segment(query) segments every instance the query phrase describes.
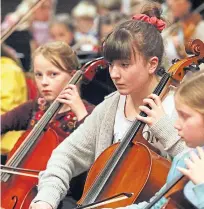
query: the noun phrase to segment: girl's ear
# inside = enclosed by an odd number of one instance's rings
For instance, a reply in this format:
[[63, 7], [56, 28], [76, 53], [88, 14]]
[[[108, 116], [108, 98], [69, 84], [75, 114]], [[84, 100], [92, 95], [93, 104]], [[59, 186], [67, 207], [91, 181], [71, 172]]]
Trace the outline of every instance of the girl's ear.
[[70, 74], [71, 76], [72, 77], [76, 72], [75, 68], [74, 70], [72, 70]]
[[154, 74], [158, 66], [159, 61], [158, 57], [155, 56], [150, 58], [148, 63], [149, 67], [149, 74]]

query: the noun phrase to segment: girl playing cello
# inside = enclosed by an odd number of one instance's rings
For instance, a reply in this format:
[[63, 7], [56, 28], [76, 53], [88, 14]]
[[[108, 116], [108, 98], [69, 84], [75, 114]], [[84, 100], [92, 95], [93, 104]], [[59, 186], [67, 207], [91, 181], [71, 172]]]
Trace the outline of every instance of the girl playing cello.
[[[80, 125], [85, 117], [93, 110], [93, 105], [80, 98], [78, 87], [70, 84], [64, 91], [63, 89], [68, 83], [80, 65], [74, 51], [68, 45], [59, 41], [46, 44], [39, 47], [35, 52], [33, 56], [33, 68], [35, 79], [39, 92], [40, 96], [37, 101], [29, 101], [2, 115], [1, 118], [1, 135], [12, 130], [26, 130], [34, 127], [44, 114], [50, 105], [56, 98], [59, 95], [58, 100], [59, 102], [64, 104], [58, 113], [54, 117], [48, 126], [52, 128], [56, 133], [60, 142]], [[80, 178], [80, 184], [77, 183], [77, 192], [75, 192], [75, 181], [73, 181], [73, 195], [77, 200], [80, 192], [79, 187], [81, 183], [83, 184], [84, 179], [82, 174]], [[49, 138], [47, 138], [47, 142], [49, 146]], [[58, 94], [62, 91], [62, 93]]]
[[[26, 130], [33, 127], [40, 119], [51, 103], [55, 100], [58, 95], [69, 81], [80, 65], [78, 61], [77, 57], [72, 49], [66, 44], [62, 42], [58, 41], [59, 42], [53, 42], [43, 45], [36, 50], [33, 56], [33, 67], [35, 79], [40, 96], [37, 101], [30, 101], [22, 105], [3, 115], [2, 114], [1, 127], [1, 134], [11, 130]], [[87, 115], [92, 110], [93, 106], [82, 100], [79, 93], [77, 87], [73, 85], [70, 85], [59, 95], [58, 100], [64, 104], [64, 105], [51, 123], [55, 127], [59, 127], [56, 129], [59, 135], [66, 134], [67, 137], [83, 120]]]
[[[144, 102], [152, 106], [156, 106], [152, 96], [148, 97], [159, 82], [156, 72], [160, 66], [164, 49], [162, 38], [160, 33], [165, 26], [165, 23], [160, 18], [159, 12], [156, 8], [150, 11], [151, 15], [142, 15], [136, 16], [131, 20], [126, 21], [117, 26], [109, 36], [105, 40], [103, 46], [103, 53], [105, 58], [109, 63], [109, 69], [110, 75], [118, 91], [110, 95], [100, 104], [96, 107], [92, 113], [79, 128], [61, 143], [54, 151], [50, 159], [46, 170], [40, 174], [38, 188], [38, 193], [30, 207], [32, 209], [46, 209], [57, 208], [61, 199], [63, 199], [69, 187], [69, 182], [72, 177], [90, 168], [96, 158], [107, 148], [112, 144], [119, 141], [140, 111], [139, 106]], [[156, 113], [150, 126], [144, 128], [145, 133], [149, 132], [149, 140], [154, 146], [159, 148], [163, 155], [166, 151], [169, 156], [173, 157], [187, 148], [184, 142], [180, 140], [177, 131], [173, 125], [174, 115], [174, 111], [172, 107], [173, 101], [173, 93], [171, 89], [162, 103], [159, 99], [160, 108], [154, 108]]]

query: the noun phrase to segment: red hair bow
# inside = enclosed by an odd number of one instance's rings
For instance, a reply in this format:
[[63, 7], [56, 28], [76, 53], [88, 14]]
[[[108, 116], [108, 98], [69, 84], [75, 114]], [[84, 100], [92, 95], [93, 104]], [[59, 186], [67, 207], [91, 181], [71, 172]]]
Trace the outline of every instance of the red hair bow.
[[161, 31], [160, 32], [166, 27], [166, 23], [162, 20], [157, 18], [158, 17], [149, 17], [148, 15], [144, 14], [137, 14], [139, 15], [135, 15], [131, 18], [134, 20], [141, 20], [151, 24], [157, 28], [157, 30]]

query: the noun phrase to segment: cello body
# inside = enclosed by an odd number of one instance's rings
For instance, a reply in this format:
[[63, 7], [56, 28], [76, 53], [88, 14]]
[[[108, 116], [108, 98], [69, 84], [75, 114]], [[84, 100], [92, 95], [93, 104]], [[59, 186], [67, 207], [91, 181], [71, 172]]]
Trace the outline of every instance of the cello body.
[[[151, 196], [161, 188], [165, 182], [170, 166], [170, 162], [165, 159], [149, 149], [147, 146], [139, 142], [134, 142], [130, 147], [129, 145], [127, 152], [123, 157], [111, 176], [108, 180], [104, 188], [101, 192], [97, 198], [97, 201], [125, 192], [130, 193], [134, 193], [132, 197], [124, 200], [106, 205], [104, 206], [110, 208], [114, 208], [126, 206], [131, 204], [135, 202], [139, 199], [140, 201], [144, 200], [148, 200]], [[120, 143], [116, 143], [111, 146], [104, 151], [98, 158], [94, 164], [91, 168], [88, 174], [82, 197], [77, 203], [82, 206], [86, 195], [89, 190], [106, 163], [112, 156], [113, 152], [116, 150]]]
[[[38, 178], [16, 175], [1, 173], [1, 207], [7, 209], [18, 209], [22, 208], [26, 209], [29, 207], [22, 207], [24, 199], [37, 184], [38, 182]], [[53, 129], [49, 128], [45, 133], [41, 135], [40, 140], [32, 148], [20, 164], [20, 167], [26, 169], [41, 170], [39, 171], [45, 170], [47, 163], [48, 159], [49, 159], [53, 149], [55, 149], [59, 143], [59, 138]], [[15, 153], [16, 149], [23, 143], [29, 133], [29, 130], [23, 134], [14, 147], [10, 155], [11, 156], [8, 162], [12, 157], [13, 153]], [[33, 201], [30, 198], [29, 202]]]

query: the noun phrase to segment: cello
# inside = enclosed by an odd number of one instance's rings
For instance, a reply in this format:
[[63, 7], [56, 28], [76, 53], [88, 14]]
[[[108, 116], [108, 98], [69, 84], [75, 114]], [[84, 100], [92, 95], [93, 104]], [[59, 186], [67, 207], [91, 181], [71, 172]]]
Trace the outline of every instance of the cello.
[[[35, 187], [37, 184], [37, 174], [46, 168], [46, 164], [49, 159], [53, 149], [60, 143], [60, 139], [52, 128], [52, 126], [48, 127], [49, 123], [55, 114], [56, 114], [63, 104], [62, 104], [55, 100], [50, 106], [43, 116], [31, 131], [26, 131], [18, 141], [14, 147], [10, 154], [7, 162], [5, 166], [1, 166], [1, 207], [7, 209], [26, 209], [29, 207], [30, 203], [35, 195]], [[74, 84], [78, 83], [83, 75], [83, 80], [87, 83], [92, 80], [92, 79], [98, 70], [103, 70], [107, 64], [102, 58], [98, 58], [98, 59], [91, 61], [83, 66], [80, 70], [78, 70], [69, 82], [69, 84]]]
[[[82, 197], [78, 202], [79, 206], [83, 206], [115, 195], [122, 192], [133, 193], [132, 197], [121, 201], [119, 203], [112, 203], [105, 206], [111, 208], [123, 207], [131, 204], [135, 202], [148, 201], [165, 183], [170, 164], [166, 159], [160, 156], [153, 151], [147, 141], [142, 137], [142, 129], [145, 124], [143, 122], [135, 120], [130, 128], [119, 143], [114, 144], [105, 150], [97, 159], [89, 171]], [[204, 46], [203, 42], [197, 39], [198, 40], [191, 40], [186, 48], [188, 53], [194, 54], [194, 56], [178, 61], [172, 65], [168, 72], [164, 73], [159, 83], [153, 92], [155, 94], [160, 95], [167, 91], [166, 87], [173, 82], [181, 82], [185, 74], [186, 67], [192, 64], [198, 65], [203, 62], [204, 52]], [[146, 116], [144, 112], [140, 112], [140, 116]]]

